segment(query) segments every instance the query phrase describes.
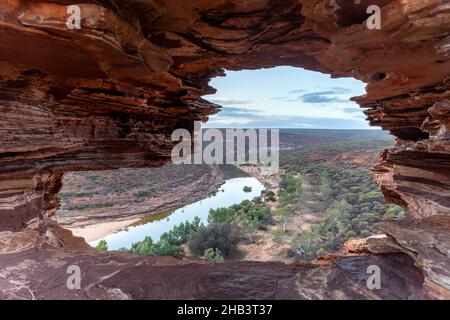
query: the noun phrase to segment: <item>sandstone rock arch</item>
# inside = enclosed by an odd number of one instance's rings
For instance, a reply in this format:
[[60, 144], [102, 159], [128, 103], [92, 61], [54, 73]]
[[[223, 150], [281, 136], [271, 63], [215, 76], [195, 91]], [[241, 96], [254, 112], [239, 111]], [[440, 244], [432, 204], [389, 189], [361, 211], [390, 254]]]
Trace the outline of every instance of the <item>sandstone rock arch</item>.
[[[450, 147], [448, 130], [450, 125], [450, 4], [444, 0], [374, 0], [370, 1], [284, 0], [147, 1], [133, 0], [72, 1], [8, 0], [0, 4], [0, 229], [6, 235], [2, 242], [1, 252], [11, 251], [17, 241], [10, 240], [13, 234], [29, 245], [49, 243], [67, 247], [80, 247], [69, 240], [60, 241], [45, 218], [54, 214], [63, 173], [72, 170], [96, 170], [126, 167], [160, 166], [168, 161], [171, 149], [170, 134], [175, 128], [192, 129], [193, 120], [204, 120], [221, 108], [201, 96], [215, 91], [207, 85], [211, 78], [223, 74], [223, 70], [252, 69], [288, 65], [328, 73], [335, 77], [352, 76], [367, 83], [367, 95], [354, 98], [364, 109], [370, 123], [389, 131], [397, 137], [396, 147], [384, 152], [373, 172], [387, 199], [406, 208], [410, 219], [402, 224], [387, 224], [383, 227], [397, 250], [407, 253], [423, 271], [425, 278], [423, 294], [432, 297], [449, 296], [450, 204]], [[366, 29], [364, 9], [370, 3], [382, 7], [382, 30]], [[66, 24], [68, 4], [79, 4], [82, 14], [82, 29], [68, 30]]]

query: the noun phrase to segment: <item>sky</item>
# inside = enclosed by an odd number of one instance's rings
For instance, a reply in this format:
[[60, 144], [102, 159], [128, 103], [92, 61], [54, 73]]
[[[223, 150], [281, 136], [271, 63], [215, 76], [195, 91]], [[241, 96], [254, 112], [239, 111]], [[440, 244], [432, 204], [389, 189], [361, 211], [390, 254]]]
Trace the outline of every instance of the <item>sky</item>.
[[223, 106], [222, 111], [215, 115], [211, 116], [209, 121], [203, 126], [207, 128], [217, 127], [224, 128], [293, 128], [316, 129], [372, 129], [365, 120], [365, 116], [357, 104], [349, 100], [350, 97], [363, 95], [365, 84], [353, 78], [332, 79], [329, 75], [291, 67], [276, 67], [278, 68], [238, 71], [227, 71], [225, 77], [217, 77], [210, 82], [211, 86], [217, 89], [217, 94], [204, 96], [204, 99]]

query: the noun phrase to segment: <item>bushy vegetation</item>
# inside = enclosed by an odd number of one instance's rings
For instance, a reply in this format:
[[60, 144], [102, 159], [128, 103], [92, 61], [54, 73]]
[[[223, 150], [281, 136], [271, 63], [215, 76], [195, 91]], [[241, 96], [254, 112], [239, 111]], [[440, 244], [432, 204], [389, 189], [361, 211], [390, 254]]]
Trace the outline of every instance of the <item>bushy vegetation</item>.
[[256, 198], [252, 201], [246, 200], [236, 205], [234, 205], [228, 208], [219, 208], [214, 210], [210, 210], [208, 218], [208, 223], [223, 224], [227, 224], [234, 223], [239, 226], [242, 227], [252, 243], [253, 241], [253, 234], [259, 229], [261, 229], [271, 222], [271, 212], [270, 208], [262, 204], [263, 203]]
[[263, 191], [263, 196], [265, 201], [268, 202], [276, 202], [277, 200], [275, 196], [275, 193], [272, 191], [265, 191], [264, 193]]
[[276, 229], [272, 231], [272, 234], [273, 240], [276, 244], [280, 245], [284, 243], [285, 241], [285, 231], [281, 229]]
[[103, 251], [107, 251], [108, 249], [107, 241], [105, 240], [100, 240], [96, 247], [97, 250]]
[[345, 152], [355, 153], [356, 152], [363, 152], [367, 153], [376, 150], [381, 150], [392, 146], [392, 140], [380, 140], [373, 139], [369, 140], [362, 140], [339, 142], [317, 144], [298, 149], [287, 150], [280, 153], [280, 167], [284, 168], [288, 168], [292, 170], [299, 171], [303, 170], [306, 166], [322, 164], [334, 157]]
[[177, 226], [174, 226], [170, 231], [165, 233], [161, 235], [161, 240], [164, 240], [173, 245], [181, 245], [187, 242], [189, 238], [193, 233], [198, 231], [202, 225], [199, 217], [195, 217], [193, 222], [186, 221]]
[[248, 193], [252, 191], [252, 187], [248, 186], [244, 186], [243, 189], [244, 192]]
[[[154, 242], [149, 236], [140, 242], [133, 244], [132, 248], [124, 251], [147, 255], [172, 255], [183, 254], [187, 247], [191, 254], [215, 263], [221, 263], [232, 254], [244, 236], [253, 243], [256, 230], [266, 230], [268, 225], [272, 223], [272, 214], [268, 202], [277, 202], [277, 214], [281, 222], [271, 233], [272, 240], [279, 245], [287, 242], [291, 244], [290, 255], [299, 260], [311, 260], [339, 250], [344, 242], [353, 238], [366, 237], [376, 232], [375, 224], [384, 220], [398, 220], [404, 217], [403, 209], [397, 206], [386, 204], [378, 186], [371, 176], [370, 168], [377, 155], [377, 150], [387, 146], [391, 142], [381, 141], [351, 141], [347, 142], [310, 146], [300, 149], [292, 149], [281, 153], [281, 162], [284, 173], [281, 177], [280, 190], [277, 195], [271, 191], [263, 191], [261, 195], [251, 201], [247, 200], [227, 208], [218, 208], [209, 212], [207, 227], [202, 225], [198, 217], [192, 222], [182, 223], [160, 237], [160, 241]], [[294, 216], [306, 213], [326, 215], [322, 222], [314, 224], [310, 229], [300, 232], [292, 238], [292, 234], [285, 231]], [[135, 195], [144, 197], [149, 195], [145, 191]], [[251, 193], [251, 187], [246, 186], [243, 190]], [[107, 249], [106, 241], [102, 246]], [[353, 160], [358, 156], [358, 161]]]
[[280, 217], [283, 223], [283, 232], [286, 232], [286, 227], [289, 221], [295, 214], [295, 209], [299, 207], [299, 204], [303, 193], [302, 189], [302, 185], [300, 179], [295, 177], [293, 171], [287, 171], [282, 177], [280, 184], [280, 191], [278, 197], [278, 208], [277, 213]]
[[[313, 226], [311, 230], [300, 232], [292, 242], [292, 254], [302, 260], [309, 260], [323, 255], [328, 252], [339, 250], [346, 240], [357, 237], [366, 237], [373, 233], [375, 224], [385, 219], [395, 220], [400, 219], [404, 216], [403, 210], [397, 206], [385, 204], [383, 196], [378, 186], [371, 176], [369, 164], [342, 160], [331, 161], [334, 150], [360, 150], [361, 144], [366, 148], [365, 143], [346, 142], [340, 144], [317, 146], [308, 150], [294, 150], [284, 155], [285, 166], [291, 171], [297, 171], [310, 186], [307, 191], [303, 190], [301, 194], [297, 194], [295, 198], [300, 199], [303, 205], [307, 205], [309, 210], [326, 212], [327, 218], [323, 223]], [[293, 185], [290, 177], [286, 176], [282, 187], [287, 194], [280, 193], [279, 200], [280, 204], [285, 203], [292, 203], [288, 193], [288, 188]], [[281, 205], [281, 210], [289, 208], [289, 205]], [[293, 165], [287, 165], [285, 161], [292, 161]], [[297, 161], [292, 157], [296, 155]]]
[[226, 208], [219, 208], [215, 210], [211, 210], [208, 217], [208, 226], [204, 226], [201, 222], [200, 218], [196, 217], [193, 222], [187, 221], [176, 226], [169, 231], [161, 235], [159, 242], [154, 242], [151, 237], [147, 237], [142, 241], [133, 244], [130, 249], [123, 248], [121, 251], [142, 255], [165, 256], [175, 255], [184, 253], [182, 246], [187, 243], [191, 253], [206, 260], [218, 263], [223, 262], [225, 257], [232, 253], [236, 248], [241, 236], [241, 231], [244, 230], [252, 242], [252, 233], [258, 229], [262, 228], [268, 224], [271, 220], [270, 208], [266, 207], [260, 202], [247, 200], [239, 204]]
[[236, 225], [231, 223], [223, 224], [212, 223], [207, 226], [201, 226], [199, 230], [191, 235], [188, 244], [191, 253], [197, 256], [203, 256], [206, 250], [210, 249], [219, 250], [222, 256], [226, 257], [235, 250], [239, 241], [239, 234]]
[[114, 203], [111, 201], [103, 201], [105, 202], [95, 203], [84, 203], [72, 205], [67, 206], [67, 210], [72, 211], [72, 210], [76, 210], [80, 211], [93, 209], [104, 208], [110, 208], [114, 206]]
[[169, 231], [161, 235], [159, 242], [154, 242], [151, 237], [147, 237], [142, 241], [133, 244], [130, 250], [124, 249], [122, 251], [143, 255], [152, 255], [169, 256], [182, 253], [183, 252], [181, 245], [186, 243], [191, 235], [199, 230], [202, 225], [200, 220], [197, 216], [193, 222], [186, 221], [177, 226], [175, 226]]
[[221, 253], [221, 251], [217, 249], [210, 248], [206, 250], [205, 250], [204, 254], [202, 258], [205, 260], [216, 263], [222, 263], [224, 262], [224, 258]]
[[127, 250], [128, 252], [137, 254], [141, 255], [160, 256], [171, 256], [182, 252], [182, 248], [180, 246], [172, 244], [165, 240], [161, 240], [155, 243], [151, 237], [145, 237], [145, 239], [139, 242], [132, 245], [131, 249]]
[[388, 205], [388, 207], [386, 211], [386, 218], [389, 220], [400, 220], [404, 218], [404, 212], [402, 208], [398, 206], [394, 205]]
[[135, 196], [138, 198], [147, 198], [152, 196], [153, 192], [147, 191], [139, 191], [135, 193]]
[[215, 209], [210, 210], [208, 217], [208, 223], [225, 224], [230, 223], [236, 220], [237, 218], [238, 212], [234, 208], [230, 207], [226, 208], [221, 208]]

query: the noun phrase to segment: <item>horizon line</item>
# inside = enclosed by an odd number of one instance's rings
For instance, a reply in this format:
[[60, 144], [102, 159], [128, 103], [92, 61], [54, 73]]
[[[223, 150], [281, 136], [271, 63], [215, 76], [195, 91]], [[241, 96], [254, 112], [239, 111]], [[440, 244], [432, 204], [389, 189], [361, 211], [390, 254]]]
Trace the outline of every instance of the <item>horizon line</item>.
[[310, 128], [288, 127], [231, 127], [227, 126], [227, 127], [205, 126], [202, 126], [202, 129], [274, 129], [301, 130], [363, 130], [368, 131], [366, 130], [381, 131], [387, 131], [380, 127], [360, 128]]

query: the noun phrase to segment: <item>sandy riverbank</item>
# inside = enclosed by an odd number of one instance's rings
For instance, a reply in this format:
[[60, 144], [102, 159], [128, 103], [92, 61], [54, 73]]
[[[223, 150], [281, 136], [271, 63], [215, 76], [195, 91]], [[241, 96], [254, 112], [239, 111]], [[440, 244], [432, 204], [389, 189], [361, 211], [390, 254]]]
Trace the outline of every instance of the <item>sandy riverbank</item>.
[[100, 222], [95, 224], [91, 224], [84, 226], [77, 226], [69, 228], [75, 236], [83, 237], [87, 243], [94, 241], [105, 237], [113, 233], [118, 232], [139, 221], [141, 218], [130, 218], [122, 220], [119, 221], [115, 220]]
[[[76, 236], [84, 238], [88, 242], [95, 241], [111, 234], [121, 231], [147, 217], [155, 217], [164, 212], [198, 201], [216, 191], [225, 181], [223, 174], [218, 168], [214, 167], [203, 167], [200, 171], [199, 167], [186, 168], [182, 170], [177, 167], [157, 168], [152, 170], [142, 171], [142, 184], [149, 180], [152, 186], [159, 186], [160, 191], [155, 195], [137, 199], [136, 195], [142, 189], [126, 189], [135, 181], [127, 181], [139, 178], [139, 171], [131, 178], [125, 174], [119, 181], [126, 191], [118, 194], [111, 190], [116, 181], [111, 181], [110, 177], [118, 173], [95, 173], [100, 176], [104, 174], [107, 178], [100, 178], [101, 182], [95, 182], [97, 192], [83, 197], [72, 198], [70, 202], [66, 202], [58, 212], [56, 216], [58, 224], [71, 231]], [[73, 175], [66, 183], [64, 192], [86, 192], [86, 177]], [[114, 205], [89, 209], [70, 210], [70, 206], [104, 203], [112, 201]], [[159, 174], [152, 174], [158, 170]], [[171, 180], [167, 181], [169, 176]]]

